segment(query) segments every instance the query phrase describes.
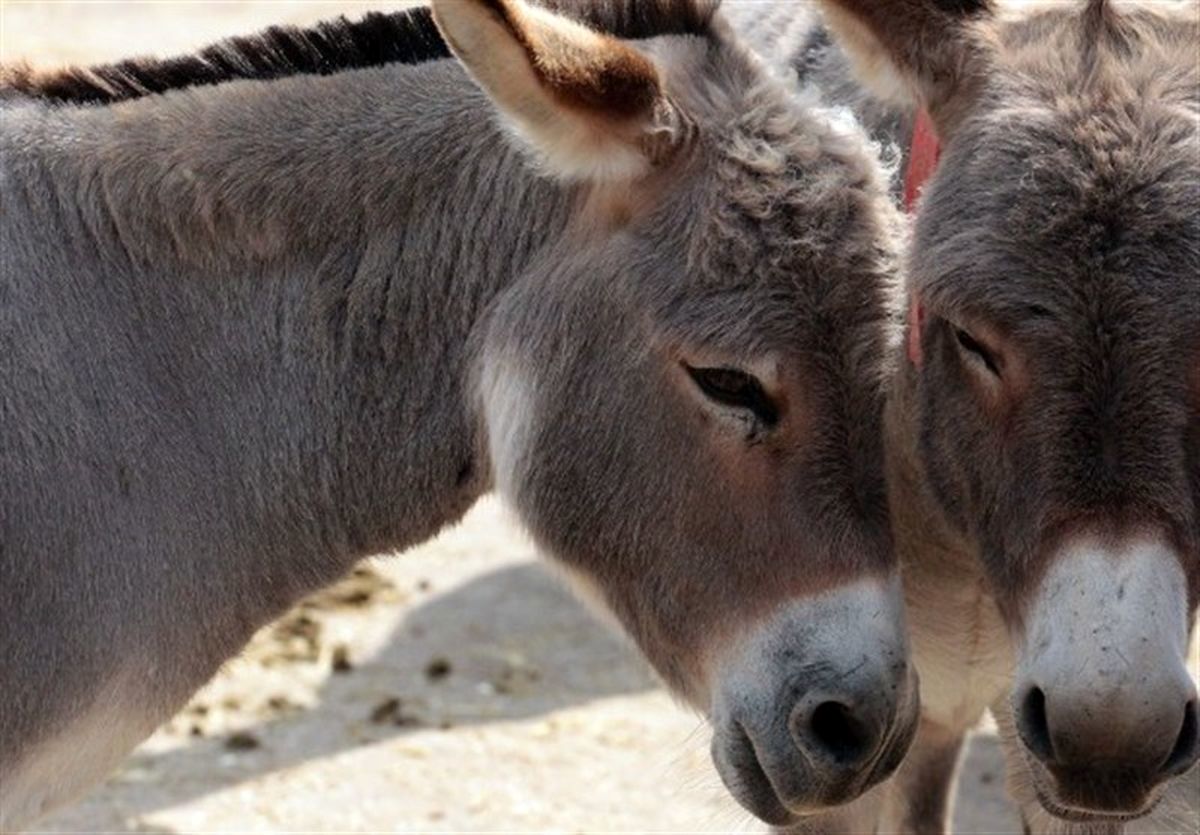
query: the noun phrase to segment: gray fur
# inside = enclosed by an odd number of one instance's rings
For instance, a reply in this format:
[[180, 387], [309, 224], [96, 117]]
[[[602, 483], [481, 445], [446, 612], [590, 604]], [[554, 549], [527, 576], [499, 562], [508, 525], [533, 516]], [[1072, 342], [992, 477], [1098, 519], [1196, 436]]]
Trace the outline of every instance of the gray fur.
[[794, 80], [800, 89], [829, 107], [847, 110], [878, 146], [881, 161], [892, 174], [892, 189], [898, 194], [908, 149], [907, 144], [912, 129], [913, 109], [884, 100], [873, 94], [855, 78], [848, 57], [822, 19], [819, 2], [792, 3], [769, 0], [724, 0], [722, 9], [740, 35], [778, 72]]
[[[827, 0], [868, 84], [882, 90], [911, 89], [930, 109], [943, 139], [944, 157], [919, 206], [909, 261], [908, 294], [925, 311], [918, 360], [898, 364], [885, 420], [891, 502], [922, 689], [924, 719], [912, 752], [890, 789], [895, 801], [879, 823], [886, 831], [945, 832], [957, 744], [993, 702], [1005, 725], [1012, 786], [1037, 832], [1120, 832], [1122, 815], [1145, 814], [1170, 778], [1195, 761], [1195, 691], [1183, 668], [1183, 650], [1200, 594], [1200, 140], [1200, 24], [1195, 3], [1054, 3], [1002, 13], [986, 2], [949, 4], [903, 0], [887, 7], [862, 0]], [[1031, 751], [1037, 728], [1016, 729], [1033, 687], [1049, 685], [1025, 672], [1050, 640], [1026, 637], [1049, 568], [1089, 536], [1101, 543], [1096, 554], [1171, 553], [1181, 569], [1175, 600], [1147, 598], [1146, 622], [1186, 608], [1168, 635], [1151, 634], [1124, 645], [1101, 646], [1116, 613], [1074, 638], [1079, 667], [1060, 676], [1080, 681], [1075, 725], [1052, 740], [1052, 755], [1074, 758], [1060, 763]], [[957, 328], [989, 346], [1003, 382], [997, 383]], [[1079, 576], [1069, 588], [1073, 608], [1092, 593], [1094, 577]], [[1106, 671], [1106, 657], [1139, 672], [1138, 681]], [[1051, 708], [1070, 715], [1069, 695], [1050, 689]], [[940, 760], [948, 766], [933, 774], [925, 765]], [[1126, 587], [1113, 583], [1113, 607]]]
[[[892, 576], [893, 560], [885, 508], [880, 425], [898, 227], [884, 177], [862, 137], [798, 102], [718, 24], [712, 36], [647, 40], [673, 101], [694, 125], [687, 145], [639, 183], [565, 184], [543, 175], [497, 121], [489, 102], [452, 60], [178, 90], [103, 107], [55, 106], [7, 96], [0, 139], [0, 270], [0, 778], [17, 779], [87, 717], [120, 718], [120, 734], [91, 726], [103, 751], [95, 770], [0, 813], [8, 827], [81, 789], [174, 710], [265, 622], [366, 555], [403, 549], [434, 535], [498, 482], [548, 554], [590, 580], [670, 686], [705, 711], [720, 682], [720, 652], [780, 610], [802, 613], [805, 597], [851, 581]], [[777, 428], [763, 428], [745, 413], [709, 407], [678, 364], [753, 365], [767, 356], [779, 373], [772, 394], [787, 406]], [[531, 441], [506, 472], [492, 472], [485, 369], [499, 362], [524, 380]], [[887, 651], [902, 680], [885, 698], [909, 699], [902, 640]], [[773, 688], [792, 673], [765, 669], [752, 686]]]

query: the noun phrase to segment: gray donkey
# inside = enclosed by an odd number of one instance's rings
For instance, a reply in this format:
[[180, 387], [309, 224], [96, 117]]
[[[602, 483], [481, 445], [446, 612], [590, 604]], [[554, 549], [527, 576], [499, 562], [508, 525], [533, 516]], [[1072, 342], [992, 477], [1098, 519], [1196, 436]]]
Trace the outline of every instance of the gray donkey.
[[3, 90], [0, 375], [0, 829], [16, 828], [88, 787], [179, 706], [265, 622], [366, 555], [407, 548], [459, 518], [481, 493], [497, 487], [547, 552], [616, 617], [673, 690], [712, 719], [715, 766], [732, 792], [751, 812], [778, 824], [853, 798], [894, 771], [915, 732], [918, 711], [886, 508], [881, 423], [900, 225], [874, 152], [858, 130], [799, 100], [741, 45], [709, 4], [684, 0], [601, 3], [575, 10], [584, 23], [513, 0], [446, 0], [427, 9], [237, 39], [176, 60], [131, 62], [46, 75], [10, 69]]
[[[884, 419], [889, 493], [922, 692], [922, 722], [913, 750], [892, 782], [854, 807], [804, 825], [811, 832], [944, 832], [957, 761], [966, 733], [990, 706], [1004, 732], [1011, 783], [1029, 831], [1120, 832], [1126, 820], [1151, 813], [1170, 781], [1193, 766], [1200, 752], [1197, 696], [1184, 659], [1200, 595], [1200, 10], [1196, 3], [1074, 0], [1000, 10], [985, 0], [824, 0], [827, 22], [877, 99], [864, 113], [869, 124], [894, 131], [923, 107], [942, 142], [942, 159], [917, 206], [907, 277], [907, 348], [896, 369]], [[795, 63], [805, 78], [839, 98], [844, 94], [845, 57], [814, 27]], [[891, 118], [880, 119], [880, 100], [890, 102]]]

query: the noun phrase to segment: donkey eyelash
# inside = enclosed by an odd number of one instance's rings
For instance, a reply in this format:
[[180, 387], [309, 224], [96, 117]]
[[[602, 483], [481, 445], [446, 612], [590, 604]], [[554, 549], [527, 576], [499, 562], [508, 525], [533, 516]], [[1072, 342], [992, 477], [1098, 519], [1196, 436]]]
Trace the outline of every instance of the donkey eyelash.
[[963, 329], [954, 326], [955, 338], [961, 349], [970, 354], [985, 365], [988, 370], [997, 377], [1001, 376], [1000, 364], [990, 350]]
[[696, 368], [684, 364], [685, 370], [704, 395], [719, 404], [749, 410], [767, 427], [775, 425], [779, 418], [778, 409], [764, 390], [760, 382], [752, 375], [738, 369], [726, 367]]

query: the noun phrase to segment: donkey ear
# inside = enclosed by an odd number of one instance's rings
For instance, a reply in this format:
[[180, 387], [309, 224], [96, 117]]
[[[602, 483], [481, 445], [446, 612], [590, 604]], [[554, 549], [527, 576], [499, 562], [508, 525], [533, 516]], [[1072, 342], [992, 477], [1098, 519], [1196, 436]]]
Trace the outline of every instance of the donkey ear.
[[652, 60], [626, 44], [566, 18], [518, 0], [432, 0], [433, 16], [449, 47], [492, 100], [508, 124], [546, 161], [555, 174], [574, 179], [618, 179], [643, 174], [672, 147], [680, 121], [662, 93], [658, 71]]
[[861, 80], [878, 95], [895, 103], [916, 104], [927, 109], [941, 133], [954, 126], [970, 97], [969, 92], [984, 70], [985, 42], [978, 25], [995, 14], [991, 0], [820, 0], [827, 23], [849, 55]]

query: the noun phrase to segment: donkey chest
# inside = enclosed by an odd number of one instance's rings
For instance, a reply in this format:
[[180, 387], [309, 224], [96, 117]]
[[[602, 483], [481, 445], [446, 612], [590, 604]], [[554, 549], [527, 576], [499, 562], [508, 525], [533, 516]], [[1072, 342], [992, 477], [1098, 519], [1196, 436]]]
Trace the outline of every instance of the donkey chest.
[[921, 678], [922, 708], [925, 715], [946, 727], [966, 729], [975, 725], [985, 711], [1004, 691], [1012, 669], [1012, 649], [1004, 622], [984, 579], [978, 573], [941, 558], [947, 555], [928, 548], [906, 561], [904, 579], [914, 662]]

